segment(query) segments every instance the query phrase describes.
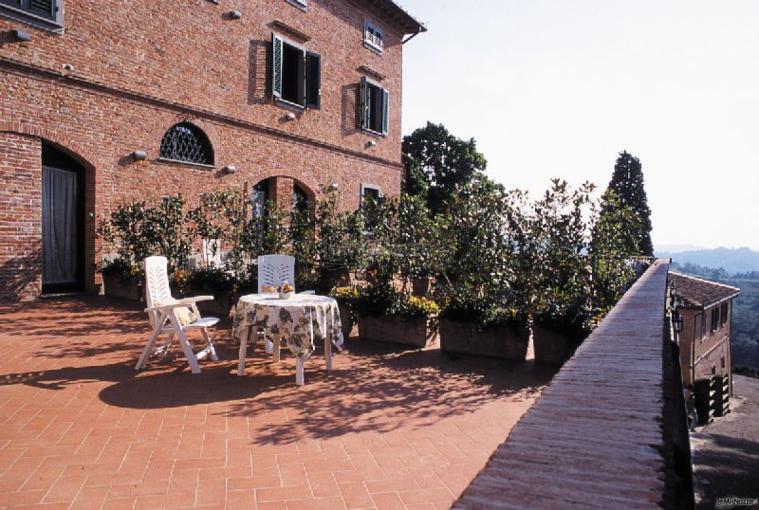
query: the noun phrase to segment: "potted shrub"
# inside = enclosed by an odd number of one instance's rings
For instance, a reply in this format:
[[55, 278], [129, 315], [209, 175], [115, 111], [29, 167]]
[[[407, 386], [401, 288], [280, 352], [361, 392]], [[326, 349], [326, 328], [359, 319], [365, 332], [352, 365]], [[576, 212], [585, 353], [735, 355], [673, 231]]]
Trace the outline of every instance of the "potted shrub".
[[526, 256], [532, 269], [523, 273], [522, 285], [532, 290], [533, 341], [536, 362], [559, 364], [567, 360], [588, 333], [591, 315], [591, 268], [587, 255], [589, 248], [589, 233], [588, 210], [591, 206], [590, 196], [593, 186], [588, 183], [573, 191], [564, 180], [554, 179], [551, 187], [539, 201], [535, 202], [529, 223], [533, 241]]
[[357, 306], [359, 314], [358, 322], [359, 336], [363, 339], [395, 343], [420, 347], [431, 345], [438, 341], [438, 329], [437, 320], [439, 312], [439, 306], [430, 299], [411, 295], [407, 293], [396, 293], [391, 285], [383, 284], [368, 286], [360, 293]]
[[114, 259], [106, 262], [102, 267], [100, 271], [103, 277], [104, 289], [104, 293], [106, 296], [137, 301], [143, 300], [142, 285], [143, 287], [143, 272], [141, 268], [120, 257]]

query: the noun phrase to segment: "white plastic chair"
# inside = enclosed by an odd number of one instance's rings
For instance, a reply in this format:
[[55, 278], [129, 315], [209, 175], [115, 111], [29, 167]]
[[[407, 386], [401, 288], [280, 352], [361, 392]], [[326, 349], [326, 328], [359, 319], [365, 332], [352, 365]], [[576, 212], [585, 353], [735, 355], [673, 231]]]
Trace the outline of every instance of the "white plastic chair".
[[[187, 359], [193, 374], [197, 374], [201, 372], [198, 361], [210, 355], [214, 361], [219, 360], [207, 329], [217, 324], [220, 320], [215, 317], [201, 317], [196, 304], [200, 301], [214, 300], [214, 296], [202, 296], [192, 297], [176, 300], [171, 295], [167, 270], [167, 258], [160, 256], [152, 256], [145, 259], [144, 263], [146, 282], [145, 287], [147, 311], [153, 329], [153, 333], [135, 366], [135, 371], [143, 368], [154, 347], [157, 338], [165, 332], [169, 335], [164, 345], [158, 352], [165, 356], [171, 346], [174, 336], [178, 335], [180, 345]], [[185, 332], [190, 330], [200, 330], [207, 344], [206, 348], [195, 355], [186, 337]], [[192, 323], [181, 325], [176, 310], [181, 307], [190, 308], [197, 318]]]
[[[258, 293], [261, 294], [264, 286], [278, 287], [286, 280], [295, 290], [295, 257], [284, 255], [265, 255], [258, 257]], [[302, 294], [314, 294], [314, 291], [303, 291]]]

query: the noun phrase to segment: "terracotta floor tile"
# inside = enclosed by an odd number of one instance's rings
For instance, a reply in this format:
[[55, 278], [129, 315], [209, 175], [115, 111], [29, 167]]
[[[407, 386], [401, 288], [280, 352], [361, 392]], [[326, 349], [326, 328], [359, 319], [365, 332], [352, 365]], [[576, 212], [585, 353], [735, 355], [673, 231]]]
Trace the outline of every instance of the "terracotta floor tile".
[[180, 351], [163, 360], [151, 359], [144, 371], [135, 374], [133, 366], [150, 332], [141, 305], [92, 297], [0, 307], [6, 325], [0, 332], [0, 357], [0, 506], [20, 504], [89, 508], [235, 507], [265, 510], [311, 508], [396, 508], [450, 504], [474, 477], [552, 375], [551, 369], [475, 358], [450, 361], [433, 348], [418, 351], [353, 339], [335, 360], [335, 370], [326, 374], [320, 350], [306, 363], [306, 386], [294, 386], [294, 359], [287, 351], [277, 366], [259, 348], [250, 353], [245, 378], [235, 375], [236, 349], [223, 340], [229, 337], [229, 321], [213, 333], [221, 361], [202, 360], [202, 374], [191, 375]]

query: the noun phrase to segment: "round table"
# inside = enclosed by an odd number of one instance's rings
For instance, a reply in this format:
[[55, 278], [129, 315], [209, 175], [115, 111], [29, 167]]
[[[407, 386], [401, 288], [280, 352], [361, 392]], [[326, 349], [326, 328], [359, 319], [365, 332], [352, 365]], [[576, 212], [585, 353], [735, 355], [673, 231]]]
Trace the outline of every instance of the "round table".
[[332, 345], [339, 349], [344, 345], [338, 305], [336, 300], [330, 297], [310, 294], [295, 294], [288, 298], [282, 299], [276, 294], [252, 294], [240, 297], [235, 309], [232, 334], [234, 338], [240, 341], [238, 376], [244, 375], [245, 361], [251, 330], [263, 329], [266, 335], [272, 339], [274, 347], [273, 353], [275, 362], [279, 361], [281, 339], [285, 340], [288, 348], [296, 357], [296, 383], [301, 386], [304, 382], [303, 363], [315, 350], [315, 339], [323, 340], [328, 371], [332, 368]]

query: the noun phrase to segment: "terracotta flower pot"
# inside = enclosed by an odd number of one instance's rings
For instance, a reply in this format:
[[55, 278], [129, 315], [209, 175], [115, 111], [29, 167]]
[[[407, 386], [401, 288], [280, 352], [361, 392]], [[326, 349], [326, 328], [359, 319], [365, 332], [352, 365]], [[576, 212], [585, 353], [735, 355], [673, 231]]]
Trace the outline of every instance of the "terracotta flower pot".
[[416, 347], [425, 347], [433, 344], [439, 340], [437, 326], [428, 318], [424, 317], [414, 318], [387, 316], [369, 316], [358, 318], [358, 325], [359, 335], [362, 340], [370, 340], [409, 345]]
[[441, 350], [447, 352], [467, 354], [519, 361], [525, 360], [529, 341], [529, 330], [525, 327], [520, 327], [509, 325], [488, 326], [481, 330], [471, 323], [440, 319], [440, 342]]

